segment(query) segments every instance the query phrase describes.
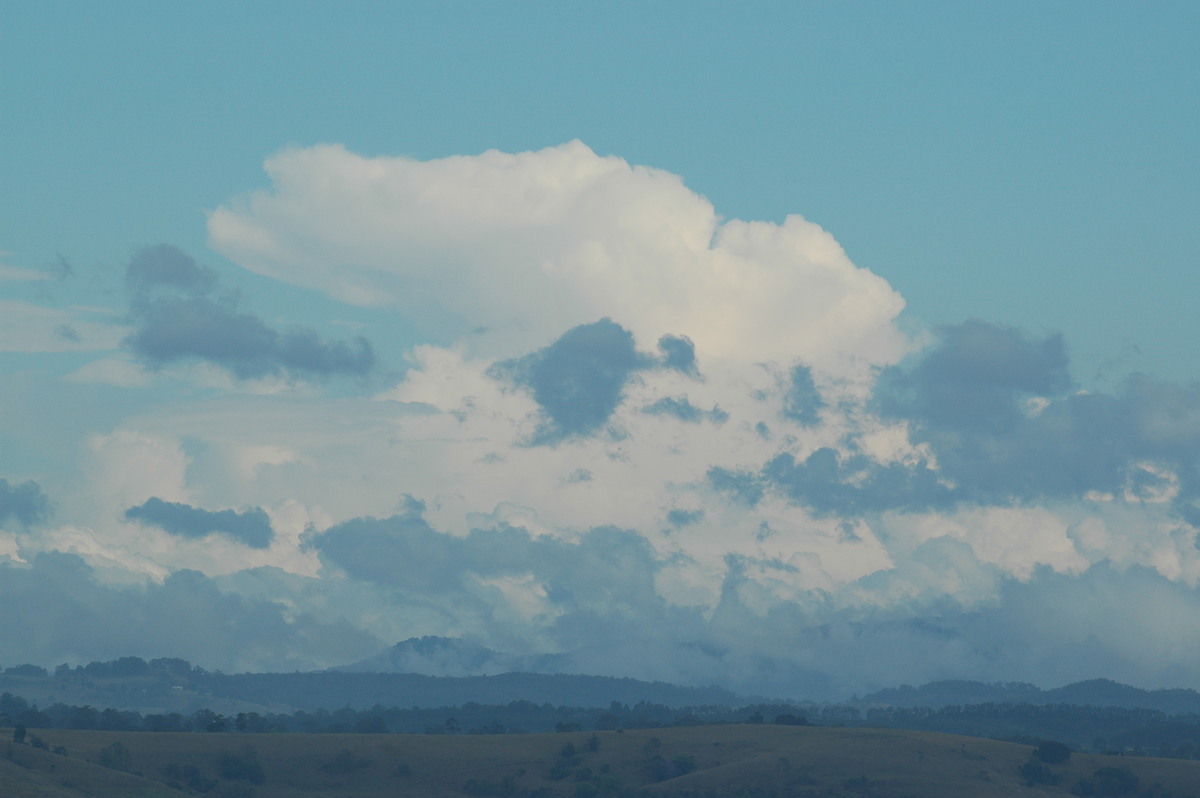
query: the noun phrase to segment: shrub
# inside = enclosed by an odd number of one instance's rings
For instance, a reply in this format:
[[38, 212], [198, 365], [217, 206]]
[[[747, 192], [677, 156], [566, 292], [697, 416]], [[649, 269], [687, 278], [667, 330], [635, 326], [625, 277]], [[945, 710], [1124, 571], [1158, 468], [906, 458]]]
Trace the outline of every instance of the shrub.
[[376, 716], [369, 716], [359, 719], [354, 726], [355, 733], [366, 734], [385, 734], [390, 732], [386, 722], [382, 717]]
[[696, 770], [697, 766], [694, 757], [690, 755], [681, 755], [673, 759], [672, 762], [681, 775], [689, 773]]
[[186, 789], [193, 792], [206, 793], [214, 789], [217, 783], [215, 779], [205, 777], [194, 764], [181, 765], [177, 763], [170, 763], [164, 769], [164, 774], [168, 780], [168, 786], [178, 789]]
[[355, 756], [349, 749], [343, 749], [331, 760], [320, 765], [319, 769], [326, 773], [333, 775], [347, 775], [369, 767], [371, 761]]
[[1063, 743], [1055, 741], [1042, 741], [1037, 747], [1034, 752], [1034, 756], [1042, 762], [1049, 764], [1056, 764], [1063, 763], [1069, 760], [1072, 751]]
[[783, 714], [777, 715], [774, 721], [775, 725], [808, 725], [808, 720], [804, 717], [789, 713]]
[[491, 781], [479, 779], [470, 779], [462, 787], [463, 792], [473, 796], [510, 796], [516, 794], [516, 786], [515, 779], [511, 776], [507, 776], [499, 781]]
[[124, 772], [130, 772], [132, 765], [132, 758], [130, 753], [123, 744], [118, 741], [110, 744], [100, 751], [98, 763], [104, 767]]
[[571, 763], [569, 760], [557, 759], [551, 766], [547, 774], [547, 778], [552, 781], [560, 781], [566, 778], [571, 773]]
[[265, 780], [265, 774], [257, 759], [256, 752], [248, 748], [241, 756], [227, 752], [222, 752], [219, 762], [219, 772], [222, 778], [233, 780], [243, 780], [255, 784], [262, 784]]
[[1081, 780], [1072, 788], [1071, 793], [1082, 798], [1102, 797], [1106, 798], [1136, 794], [1140, 782], [1138, 777], [1126, 768], [1104, 767], [1095, 771], [1092, 779]]
[[668, 760], [656, 755], [650, 760], [649, 775], [654, 781], [663, 781], [681, 776], [694, 771], [697, 767], [693, 755], [684, 755]]
[[1044, 765], [1031, 759], [1020, 767], [1019, 772], [1020, 776], [1025, 780], [1027, 786], [1033, 786], [1041, 784], [1050, 785], [1055, 785], [1061, 780], [1061, 776], [1056, 774]]

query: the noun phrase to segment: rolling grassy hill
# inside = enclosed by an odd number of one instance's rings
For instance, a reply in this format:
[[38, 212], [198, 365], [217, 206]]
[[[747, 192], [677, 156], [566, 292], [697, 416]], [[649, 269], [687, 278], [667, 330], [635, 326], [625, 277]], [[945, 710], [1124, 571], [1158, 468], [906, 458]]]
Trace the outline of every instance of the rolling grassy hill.
[[[49, 746], [66, 748], [67, 756], [21, 744], [0, 743], [0, 795], [10, 798], [174, 798], [189, 793], [225, 798], [373, 798], [385, 796], [559, 796], [581, 798], [606, 795], [859, 797], [986, 798], [1005, 796], [1064, 796], [1083, 779], [1105, 789], [1137, 787], [1127, 792], [1094, 792], [1098, 795], [1200, 796], [1200, 762], [1075, 754], [1064, 764], [1039, 766], [1058, 783], [1028, 786], [1019, 769], [1030, 760], [1032, 746], [934, 733], [863, 728], [736, 725], [667, 728], [618, 732], [512, 735], [342, 735], [134, 733], [56, 730], [38, 732]], [[1107, 782], [1095, 774], [1109, 767]], [[100, 766], [101, 760], [131, 772]]]

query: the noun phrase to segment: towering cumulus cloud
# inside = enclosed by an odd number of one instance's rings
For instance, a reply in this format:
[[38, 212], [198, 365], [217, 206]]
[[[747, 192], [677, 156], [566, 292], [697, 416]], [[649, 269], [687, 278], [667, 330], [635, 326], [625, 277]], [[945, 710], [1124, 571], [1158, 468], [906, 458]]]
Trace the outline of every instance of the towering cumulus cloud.
[[603, 156], [576, 142], [535, 152], [423, 160], [359, 156], [335, 145], [288, 150], [266, 161], [271, 186], [218, 207], [208, 219], [211, 245], [247, 270], [324, 293], [354, 312], [402, 314], [424, 341], [400, 353], [376, 335], [382, 361], [408, 360], [373, 396], [354, 398], [289, 378], [264, 395], [240, 395], [250, 377], [378, 374], [367, 342], [330, 343], [305, 328], [282, 332], [220, 297], [214, 274], [170, 247], [140, 252], [126, 274], [134, 326], [126, 345], [151, 366], [198, 359], [233, 373], [224, 396], [158, 406], [89, 441], [85, 483], [56, 513], [68, 526], [47, 527], [38, 491], [9, 486], [0, 552], [14, 553], [6, 568], [77, 572], [84, 582], [124, 569], [151, 583], [141, 594], [124, 585], [97, 599], [121, 606], [183, 592], [208, 601], [243, 631], [259, 616], [271, 636], [251, 657], [262, 667], [335, 666], [346, 649], [313, 647], [311, 639], [352, 640], [355, 652], [423, 634], [462, 638], [516, 655], [545, 654], [568, 670], [725, 685], [749, 691], [821, 698], [901, 683], [953, 677], [1052, 683], [1098, 676], [1200, 688], [1200, 630], [1184, 620], [1200, 612], [1200, 390], [1134, 375], [1114, 394], [1085, 391], [1071, 379], [1067, 342], [976, 319], [909, 337], [897, 323], [904, 301], [882, 278], [851, 263], [831, 235], [797, 215], [776, 223], [723, 219], [676, 175]]
[[831, 235], [796, 215], [779, 224], [720, 220], [708, 200], [688, 190], [678, 176], [596, 154], [578, 141], [540, 151], [516, 154], [496, 152], [424, 162], [405, 158], [363, 158], [335, 145], [285, 151], [266, 162], [274, 190], [252, 194], [210, 214], [211, 245], [249, 269], [358, 304], [390, 304], [425, 321], [431, 334], [453, 338], [478, 327], [488, 331], [480, 351], [511, 356], [540, 347], [569, 328], [608, 317], [647, 343], [664, 334], [687, 335], [707, 358], [797, 358], [825, 367], [852, 357], [871, 364], [894, 361], [905, 343], [890, 325], [904, 302], [880, 277], [852, 265]]

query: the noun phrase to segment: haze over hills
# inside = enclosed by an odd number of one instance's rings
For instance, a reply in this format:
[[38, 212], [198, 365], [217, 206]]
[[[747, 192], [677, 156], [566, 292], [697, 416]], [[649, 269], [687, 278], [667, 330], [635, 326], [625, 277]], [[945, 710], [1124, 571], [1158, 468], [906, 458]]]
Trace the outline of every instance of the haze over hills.
[[51, 672], [39, 665], [14, 665], [0, 670], [0, 690], [40, 704], [63, 703], [148, 712], [191, 712], [205, 708], [220, 712], [313, 710], [346, 707], [365, 709], [378, 704], [411, 707], [455, 706], [467, 703], [496, 704], [523, 701], [559, 706], [606, 707], [613, 701], [630, 705], [645, 702], [669, 707], [744, 706], [756, 702], [797, 702], [813, 706], [845, 706], [867, 711], [876, 708], [937, 708], [986, 704], [1066, 705], [1156, 710], [1170, 715], [1200, 714], [1200, 693], [1190, 689], [1142, 689], [1107, 679], [1094, 679], [1046, 689], [1027, 683], [990, 683], [966, 680], [941, 680], [919, 686], [903, 685], [833, 702], [814, 702], [804, 695], [747, 696], [716, 686], [692, 686], [614, 677], [562, 672], [553, 657], [525, 657], [498, 652], [467, 641], [438, 636], [407, 639], [372, 657], [325, 671], [227, 674], [206, 670], [179, 658], [142, 659], [136, 656], [72, 667], [63, 664]]
[[0, 675], [0, 690], [43, 705], [60, 703], [149, 712], [193, 712], [202, 708], [224, 713], [308, 711], [346, 707], [365, 709], [376, 705], [410, 707], [444, 707], [469, 703], [500, 704], [523, 701], [560, 706], [606, 707], [614, 701], [630, 705], [644, 702], [671, 707], [708, 706], [741, 706], [750, 700], [716, 686], [693, 687], [623, 678], [575, 674], [507, 672], [465, 676], [441, 676], [425, 673], [346, 671], [229, 674], [211, 672], [180, 659], [153, 659], [148, 662], [137, 657], [125, 657], [111, 662], [95, 662], [76, 667], [60, 666], [51, 673], [41, 666], [23, 665], [6, 668]]
[[[621, 678], [557, 673], [508, 673], [468, 676], [332, 671], [227, 674], [207, 671], [180, 659], [123, 659], [56, 668], [53, 674], [36, 665], [9, 666], [0, 675], [0, 726], [25, 726], [29, 728], [159, 732], [298, 732], [440, 734], [510, 734], [552, 731], [638, 729], [741, 723], [807, 724], [907, 729], [1018, 741], [1056, 740], [1081, 751], [1200, 760], [1200, 694], [1190, 690], [1144, 690], [1101, 678], [1047, 690], [1025, 683], [989, 684], [966, 681], [941, 681], [914, 688], [906, 685], [838, 703], [747, 698], [716, 687], [691, 687]], [[443, 640], [404, 641], [396, 650], [441, 653], [464, 650], [477, 658], [481, 651]]]
[[[1183, 688], [1147, 690], [1098, 677], [1053, 688], [1042, 688], [1026, 682], [986, 682], [971, 680], [938, 680], [919, 686], [903, 685], [848, 699], [846, 703], [865, 706], [929, 707], [991, 703], [1030, 704], [1063, 704], [1154, 709], [1169, 713], [1200, 713], [1200, 692]], [[448, 637], [426, 636], [403, 640], [386, 650], [366, 659], [331, 669], [335, 672], [354, 673], [396, 673], [446, 677], [496, 676], [503, 674], [563, 674], [564, 657], [557, 655], [526, 656], [499, 652], [473, 642]], [[767, 698], [804, 702], [812, 697], [801, 695], [778, 695]], [[728, 693], [735, 701], [751, 699]]]
[[972, 681], [950, 680], [932, 682], [919, 687], [905, 685], [872, 693], [851, 704], [938, 708], [947, 706], [991, 703], [1048, 705], [1057, 704], [1085, 706], [1153, 709], [1172, 714], [1200, 713], [1200, 692], [1183, 688], [1147, 690], [1122, 684], [1108, 679], [1091, 679], [1051, 689], [1042, 689], [1027, 683], [987, 683]]
[[379, 673], [404, 673], [454, 677], [484, 676], [515, 672], [530, 673], [564, 673], [562, 656], [550, 654], [528, 656], [499, 652], [476, 643], [456, 638], [433, 636], [406, 639], [380, 653], [353, 663], [336, 667], [330, 670], [342, 672]]

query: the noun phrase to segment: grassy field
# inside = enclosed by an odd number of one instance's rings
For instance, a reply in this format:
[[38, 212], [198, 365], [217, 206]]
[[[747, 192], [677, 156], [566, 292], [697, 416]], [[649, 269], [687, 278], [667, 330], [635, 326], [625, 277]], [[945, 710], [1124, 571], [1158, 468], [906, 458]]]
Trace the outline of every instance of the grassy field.
[[1082, 779], [1093, 779], [1100, 768], [1121, 770], [1125, 788], [1137, 780], [1135, 792], [1101, 794], [1200, 796], [1200, 762], [1075, 754], [1065, 764], [1043, 766], [1056, 783], [1028, 786], [1018, 770], [1030, 760], [1032, 746], [932, 733], [862, 728], [750, 725], [681, 727], [634, 731], [535, 735], [292, 735], [135, 733], [33, 730], [49, 747], [65, 749], [66, 755], [11, 742], [13, 732], [0, 730], [0, 793], [5, 798], [153, 798], [191, 794], [228, 798], [368, 798], [383, 796], [535, 795], [577, 797], [633, 794], [673, 796], [849, 796], [943, 798], [1066, 795]]

